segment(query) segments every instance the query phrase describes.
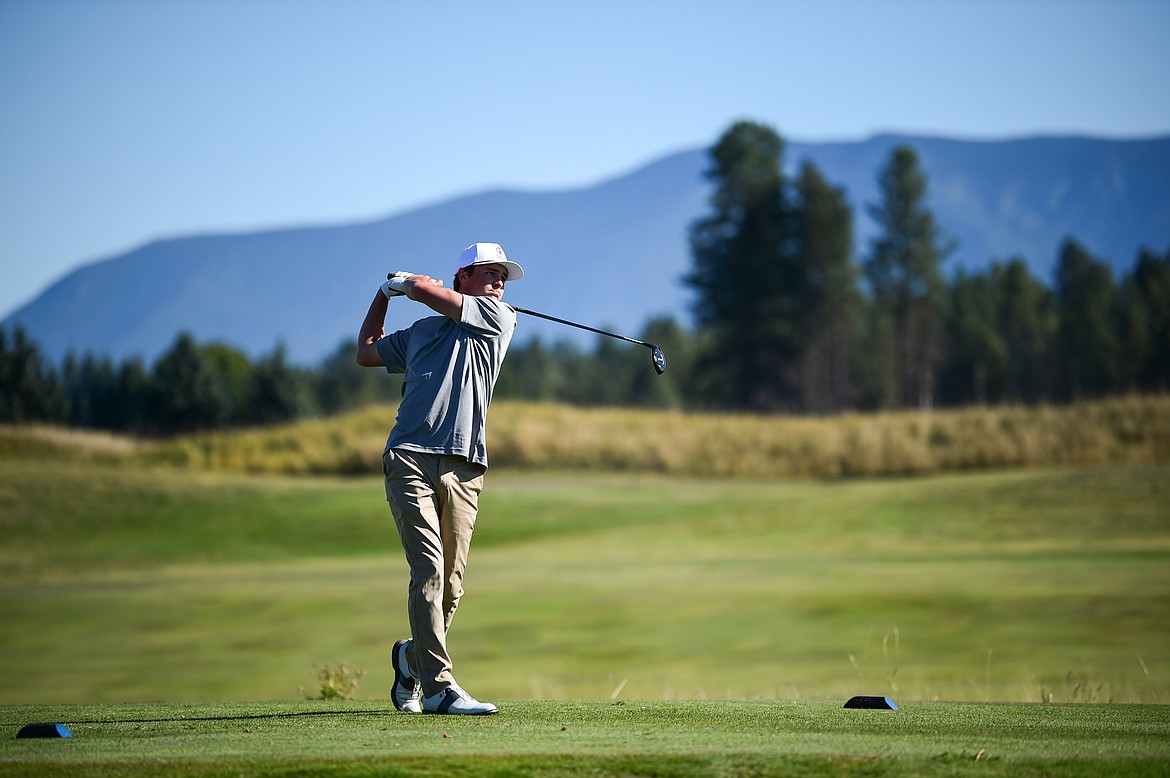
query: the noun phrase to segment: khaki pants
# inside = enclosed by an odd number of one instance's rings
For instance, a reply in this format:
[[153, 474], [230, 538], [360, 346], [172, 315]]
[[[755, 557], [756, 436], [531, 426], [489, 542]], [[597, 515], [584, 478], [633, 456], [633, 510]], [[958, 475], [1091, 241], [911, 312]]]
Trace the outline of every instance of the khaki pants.
[[408, 616], [413, 641], [408, 659], [412, 670], [421, 682], [424, 697], [436, 694], [455, 683], [445, 638], [463, 592], [462, 583], [486, 469], [461, 457], [421, 453], [394, 448], [384, 455], [383, 466], [387, 499], [399, 534], [409, 567]]

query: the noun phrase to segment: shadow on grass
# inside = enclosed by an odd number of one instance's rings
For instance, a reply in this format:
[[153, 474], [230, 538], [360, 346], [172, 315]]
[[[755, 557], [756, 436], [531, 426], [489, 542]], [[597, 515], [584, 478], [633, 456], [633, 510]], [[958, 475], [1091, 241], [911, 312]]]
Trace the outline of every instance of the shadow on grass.
[[216, 716], [185, 716], [141, 718], [93, 719], [80, 720], [66, 719], [67, 723], [75, 725], [104, 725], [127, 724], [243, 721], [273, 719], [288, 719], [312, 717], [341, 716], [373, 716], [399, 713], [395, 708], [356, 711], [352, 710], [333, 710], [224, 715]]

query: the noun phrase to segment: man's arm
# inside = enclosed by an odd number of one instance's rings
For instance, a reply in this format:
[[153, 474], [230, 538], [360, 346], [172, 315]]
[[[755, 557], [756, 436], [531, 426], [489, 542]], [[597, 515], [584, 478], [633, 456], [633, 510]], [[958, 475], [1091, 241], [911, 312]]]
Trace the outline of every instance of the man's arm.
[[[462, 294], [443, 287], [443, 282], [424, 275], [412, 275], [401, 287], [408, 298], [423, 303], [438, 313], [457, 320], [461, 319], [462, 305]], [[359, 331], [356, 358], [358, 365], [369, 367], [379, 367], [385, 364], [377, 350], [375, 343], [385, 335], [384, 324], [388, 306], [388, 297], [379, 289], [372, 302]]]
[[376, 294], [371, 304], [359, 331], [356, 358], [357, 364], [366, 367], [377, 367], [384, 366], [384, 362], [378, 352], [376, 345], [377, 340], [385, 335], [384, 325], [388, 304], [388, 298], [379, 290]]
[[406, 281], [404, 286], [406, 295], [409, 299], [417, 301], [426, 305], [436, 312], [458, 321], [461, 317], [463, 295], [443, 286], [443, 282], [423, 275], [415, 275]]

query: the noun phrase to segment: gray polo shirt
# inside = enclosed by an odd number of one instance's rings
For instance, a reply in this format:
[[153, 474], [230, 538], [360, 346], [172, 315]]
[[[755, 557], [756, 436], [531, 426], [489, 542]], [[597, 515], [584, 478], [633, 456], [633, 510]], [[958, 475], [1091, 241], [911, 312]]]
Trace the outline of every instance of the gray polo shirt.
[[394, 426], [387, 441], [386, 449], [397, 448], [419, 452], [462, 456], [487, 468], [486, 418], [495, 383], [515, 329], [516, 315], [514, 310], [494, 298], [463, 295], [460, 321], [441, 315], [420, 319], [409, 327], [387, 335], [377, 341], [376, 346], [388, 372], [404, 374], [403, 396]]

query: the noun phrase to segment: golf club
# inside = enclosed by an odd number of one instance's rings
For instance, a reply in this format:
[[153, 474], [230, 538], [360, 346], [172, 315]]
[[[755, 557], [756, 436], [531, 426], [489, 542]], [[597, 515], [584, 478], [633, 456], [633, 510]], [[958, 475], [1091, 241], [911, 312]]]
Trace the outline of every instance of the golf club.
[[651, 350], [652, 362], [657, 374], [661, 375], [666, 369], [666, 358], [661, 349], [656, 345], [635, 339], [555, 317], [534, 311], [515, 306], [510, 306], [517, 312], [526, 314], [573, 327], [647, 347]]

